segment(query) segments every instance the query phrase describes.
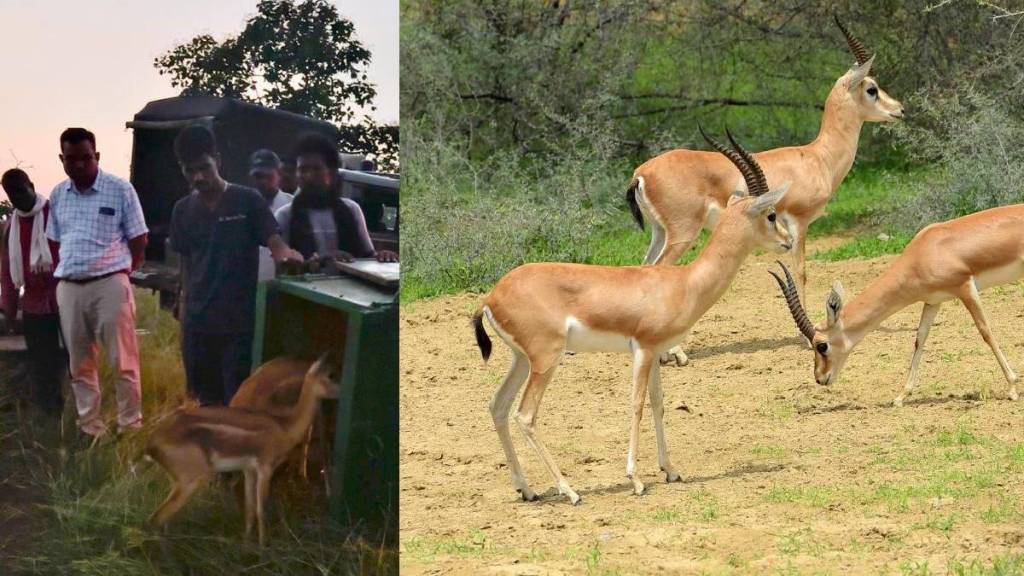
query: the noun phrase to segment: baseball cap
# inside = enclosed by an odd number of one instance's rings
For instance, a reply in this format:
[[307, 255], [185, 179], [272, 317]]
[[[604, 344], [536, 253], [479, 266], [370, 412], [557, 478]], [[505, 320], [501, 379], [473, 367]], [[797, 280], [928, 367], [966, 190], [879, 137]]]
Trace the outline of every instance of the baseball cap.
[[257, 171], [280, 170], [282, 162], [276, 153], [268, 149], [261, 149], [254, 152], [250, 158], [250, 174]]

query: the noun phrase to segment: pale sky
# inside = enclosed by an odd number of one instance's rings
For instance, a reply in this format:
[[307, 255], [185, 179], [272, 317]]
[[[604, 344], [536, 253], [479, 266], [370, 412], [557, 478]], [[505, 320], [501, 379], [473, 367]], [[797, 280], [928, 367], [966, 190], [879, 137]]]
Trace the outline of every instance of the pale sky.
[[[68, 126], [82, 126], [96, 133], [101, 168], [128, 179], [131, 150], [131, 131], [124, 126], [148, 101], [178, 95], [167, 76], [160, 76], [153, 64], [154, 58], [199, 34], [208, 33], [218, 40], [240, 32], [248, 16], [255, 15], [257, 0], [92, 0], [85, 2], [78, 0], [0, 0], [0, 75], [0, 173], [20, 163], [36, 184], [36, 189], [46, 195], [65, 176], [57, 156], [59, 134]], [[389, 124], [398, 122], [399, 20], [398, 0], [333, 0], [342, 15], [354, 23], [356, 37], [372, 52], [368, 79], [377, 86], [376, 120]]]

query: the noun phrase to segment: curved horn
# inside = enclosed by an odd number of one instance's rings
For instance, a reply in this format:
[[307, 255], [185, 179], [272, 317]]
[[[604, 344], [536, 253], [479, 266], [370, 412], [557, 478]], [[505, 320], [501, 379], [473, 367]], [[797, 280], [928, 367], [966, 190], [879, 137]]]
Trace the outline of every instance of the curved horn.
[[762, 168], [747, 150], [746, 150], [735, 140], [728, 127], [726, 127], [727, 138], [734, 148], [743, 158], [751, 169], [756, 180], [756, 187], [751, 185], [750, 180], [746, 181], [750, 196], [759, 196], [768, 192], [768, 188]]
[[780, 276], [770, 269], [769, 272], [775, 279], [783, 293], [792, 316], [798, 328], [801, 332], [809, 341], [813, 340], [815, 330], [802, 305], [793, 279], [788, 269], [781, 261], [776, 261], [781, 267], [786, 277], [785, 283]]
[[[759, 188], [759, 182], [753, 168], [738, 151], [726, 147], [709, 136], [704, 130], [701, 124], [698, 121], [698, 127], [701, 134], [708, 143], [716, 150], [727, 157], [740, 171], [746, 183], [749, 195], [758, 195], [763, 193]], [[759, 166], [756, 170], [760, 171]], [[763, 181], [763, 173], [761, 177]]]
[[834, 14], [834, 18], [835, 22], [844, 35], [851, 51], [856, 58], [858, 66], [861, 66], [871, 58], [871, 54], [867, 49], [862, 42], [852, 35], [839, 19], [838, 14]]

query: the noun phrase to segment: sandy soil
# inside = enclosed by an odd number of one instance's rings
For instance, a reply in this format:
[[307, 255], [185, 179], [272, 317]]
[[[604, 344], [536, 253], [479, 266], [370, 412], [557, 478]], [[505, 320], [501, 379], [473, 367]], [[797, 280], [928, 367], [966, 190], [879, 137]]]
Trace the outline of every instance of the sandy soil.
[[[684, 481], [667, 485], [658, 469], [649, 409], [645, 409], [638, 470], [649, 492], [634, 497], [624, 473], [629, 421], [630, 359], [624, 355], [591, 354], [566, 357], [546, 393], [538, 431], [583, 502], [575, 508], [555, 493], [551, 478], [514, 425], [513, 437], [532, 488], [544, 494], [540, 502], [519, 501], [486, 406], [509, 366], [510, 353], [492, 331], [496, 353], [483, 365], [468, 322], [480, 298], [464, 295], [415, 303], [404, 308], [401, 323], [401, 565], [403, 574], [894, 573], [945, 573], [950, 561], [987, 563], [1024, 550], [1020, 497], [1024, 494], [1024, 403], [1009, 401], [999, 367], [960, 303], [945, 304], [932, 330], [916, 389], [901, 410], [889, 407], [906, 374], [920, 307], [915, 305], [890, 318], [853, 353], [839, 382], [825, 389], [812, 381], [812, 353], [803, 347], [767, 269], [774, 256], [749, 258], [731, 289], [695, 327], [688, 367], [662, 369], [668, 445]], [[841, 278], [851, 298], [883, 270], [890, 257], [867, 261], [809, 262], [810, 313], [816, 322], [824, 316], [824, 297], [833, 278]], [[1021, 330], [1023, 287], [1015, 283], [982, 294], [993, 330], [1013, 366], [1024, 370]]]

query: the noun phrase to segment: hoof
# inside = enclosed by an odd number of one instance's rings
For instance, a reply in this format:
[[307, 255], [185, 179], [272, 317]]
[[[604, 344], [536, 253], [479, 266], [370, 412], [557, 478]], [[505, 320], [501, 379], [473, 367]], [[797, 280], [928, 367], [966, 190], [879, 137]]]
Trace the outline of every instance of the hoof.
[[639, 479], [632, 478], [631, 480], [633, 484], [634, 488], [634, 494], [637, 496], [642, 496], [645, 492], [645, 486]]
[[573, 493], [569, 495], [570, 503], [570, 504], [574, 506], [578, 506], [582, 504], [582, 500], [580, 496], [577, 494]]
[[892, 402], [892, 406], [895, 408], [899, 408], [903, 407], [903, 398], [901, 397], [896, 397]]
[[517, 493], [518, 491], [522, 500], [527, 502], [531, 502], [539, 500], [539, 497], [536, 493], [529, 489], [517, 489]]
[[681, 352], [677, 353], [673, 352], [663, 354], [660, 358], [660, 365], [665, 366], [675, 364], [676, 367], [681, 367], [688, 364], [688, 358], [686, 354]]
[[1019, 399], [1019, 395], [1017, 391], [1015, 389], [1011, 389], [1009, 393], [1009, 399], [1013, 401], [1017, 401]]
[[681, 477], [678, 473], [674, 471], [669, 471], [671, 472], [666, 472], [666, 483], [672, 483], [681, 481]]

